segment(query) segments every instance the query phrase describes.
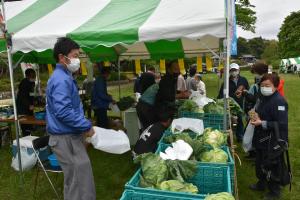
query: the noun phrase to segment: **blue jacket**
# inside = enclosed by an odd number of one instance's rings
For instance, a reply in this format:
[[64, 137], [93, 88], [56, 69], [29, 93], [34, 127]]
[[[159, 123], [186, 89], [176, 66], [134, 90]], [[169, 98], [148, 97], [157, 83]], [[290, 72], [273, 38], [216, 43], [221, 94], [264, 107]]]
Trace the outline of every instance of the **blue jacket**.
[[89, 130], [92, 126], [91, 122], [85, 118], [83, 110], [78, 91], [77, 85], [70, 72], [61, 65], [57, 64], [55, 69], [52, 75], [48, 81], [46, 93], [46, 99], [47, 103], [46, 108], [46, 113], [47, 130], [49, 134], [57, 135], [66, 134], [80, 134], [84, 132]]
[[94, 83], [92, 93], [91, 104], [93, 108], [93, 109], [97, 109], [101, 108], [108, 109], [109, 107], [109, 105], [112, 101], [112, 99], [110, 95], [108, 95], [107, 90], [107, 85], [106, 81], [103, 77], [99, 76], [100, 77], [97, 77]]

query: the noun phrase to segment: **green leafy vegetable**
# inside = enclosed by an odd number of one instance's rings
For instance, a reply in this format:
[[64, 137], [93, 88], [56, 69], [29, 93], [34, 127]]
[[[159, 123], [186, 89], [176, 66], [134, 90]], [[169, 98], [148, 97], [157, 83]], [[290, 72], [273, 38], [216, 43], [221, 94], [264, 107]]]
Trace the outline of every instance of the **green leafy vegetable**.
[[168, 169], [170, 179], [175, 179], [179, 181], [183, 182], [188, 179], [192, 178], [196, 173], [197, 169], [197, 163], [196, 161], [186, 160], [188, 161], [174, 160], [166, 160], [166, 164]]
[[198, 107], [199, 108], [197, 104], [196, 102], [195, 104], [195, 102], [191, 100], [188, 100], [184, 101], [184, 103], [179, 107], [178, 111], [181, 112], [183, 111], [194, 112], [198, 111]]
[[154, 187], [160, 183], [165, 180], [167, 180], [168, 175], [168, 171], [167, 166], [164, 160], [161, 159], [159, 155], [156, 155], [152, 153], [147, 153], [145, 154], [140, 155], [134, 160], [137, 164], [139, 162], [141, 163], [142, 173], [141, 184], [142, 188], [143, 186], [150, 187]]
[[190, 183], [187, 183], [181, 182], [177, 180], [168, 180], [163, 182], [159, 185], [159, 189], [164, 190], [172, 191], [177, 192], [184, 192], [197, 194], [198, 192], [198, 188], [194, 185]]
[[235, 199], [232, 195], [232, 194], [225, 192], [220, 192], [222, 193], [213, 194], [206, 196], [204, 200], [235, 200]]
[[225, 144], [226, 144], [227, 140], [227, 135], [218, 130], [217, 129], [213, 130], [210, 128], [206, 128], [204, 131], [203, 136], [203, 140], [204, 144], [209, 145], [211, 145], [213, 147], [219, 147]]
[[205, 113], [218, 114], [224, 114], [224, 110], [223, 106], [220, 105], [214, 102], [211, 102], [207, 104], [203, 107], [203, 109]]
[[200, 160], [203, 162], [220, 163], [227, 163], [228, 157], [227, 153], [223, 150], [218, 148], [214, 148], [216, 149], [213, 149], [207, 152], [205, 152], [201, 155]]
[[178, 140], [182, 140], [191, 145], [191, 144], [193, 140], [190, 136], [189, 133], [185, 132], [181, 132], [183, 133], [172, 134], [168, 136], [167, 136], [163, 139], [165, 143], [170, 144], [177, 141]]
[[129, 108], [135, 103], [135, 99], [132, 97], [129, 96], [121, 98], [119, 102], [117, 102], [117, 105], [121, 111], [127, 110]]
[[[231, 115], [235, 115], [236, 116], [240, 114], [243, 114], [244, 112], [243, 110], [237, 102], [231, 97], [229, 99], [229, 103], [230, 111]], [[223, 106], [224, 104], [224, 99], [219, 99], [217, 100], [216, 101], [216, 102], [218, 105]]]

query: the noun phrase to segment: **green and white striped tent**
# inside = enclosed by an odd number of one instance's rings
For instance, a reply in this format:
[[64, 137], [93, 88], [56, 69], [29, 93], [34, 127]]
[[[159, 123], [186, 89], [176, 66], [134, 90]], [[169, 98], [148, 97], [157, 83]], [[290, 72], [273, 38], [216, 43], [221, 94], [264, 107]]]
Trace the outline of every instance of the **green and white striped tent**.
[[[5, 2], [5, 9], [8, 33], [12, 33], [12, 51], [15, 60], [23, 56], [23, 61], [39, 63], [53, 63], [52, 50], [57, 38], [66, 36], [76, 41], [92, 61], [103, 60], [132, 59], [160, 59], [194, 57], [208, 51], [218, 51], [222, 39], [226, 37], [226, 1], [222, 0], [85, 0], [24, 0], [15, 2]], [[6, 51], [5, 43], [3, 39], [0, 46], [1, 51]]]
[[300, 57], [295, 57], [297, 58], [289, 58], [288, 61], [289, 65], [295, 65], [300, 64]]

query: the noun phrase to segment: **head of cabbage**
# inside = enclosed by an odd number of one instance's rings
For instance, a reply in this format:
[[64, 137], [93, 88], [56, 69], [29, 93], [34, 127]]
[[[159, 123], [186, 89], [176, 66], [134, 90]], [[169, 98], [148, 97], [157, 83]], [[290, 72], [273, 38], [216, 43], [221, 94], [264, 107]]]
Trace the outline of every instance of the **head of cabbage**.
[[206, 196], [204, 200], [235, 200], [235, 199], [232, 195], [232, 194], [225, 192], [220, 192], [222, 193], [213, 194]]
[[227, 163], [228, 159], [228, 155], [227, 154], [224, 150], [218, 148], [214, 148], [216, 149], [213, 149], [209, 151], [205, 152], [201, 154], [200, 159], [203, 162], [220, 163]]
[[227, 140], [227, 135], [218, 130], [217, 129], [213, 130], [210, 128], [206, 128], [204, 131], [203, 136], [203, 140], [204, 144], [210, 145], [215, 148], [216, 147], [220, 147], [225, 144], [226, 144]]

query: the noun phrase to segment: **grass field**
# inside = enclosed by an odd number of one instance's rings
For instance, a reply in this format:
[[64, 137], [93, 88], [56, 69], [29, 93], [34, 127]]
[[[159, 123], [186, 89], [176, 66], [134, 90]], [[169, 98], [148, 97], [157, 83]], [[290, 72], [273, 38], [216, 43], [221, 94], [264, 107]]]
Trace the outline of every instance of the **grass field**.
[[[105, 153], [89, 148], [89, 153], [93, 167], [97, 193], [97, 199], [102, 200], [109, 200], [118, 199], [122, 194], [124, 185], [130, 178], [136, 169], [136, 165], [132, 164], [131, 157], [129, 153], [122, 155], [114, 155]], [[35, 169], [24, 173], [24, 183], [20, 184], [20, 179], [17, 173], [10, 167], [11, 159], [10, 147], [0, 148], [0, 200], [25, 200], [36, 199], [47, 200], [56, 199], [45, 177], [41, 173], [39, 176], [39, 184], [37, 190], [36, 198], [33, 197], [33, 188], [36, 171]], [[282, 196], [283, 200], [300, 200], [300, 162], [299, 158], [300, 152], [300, 114], [300, 108], [299, 104], [300, 100], [300, 78], [293, 75], [284, 75], [286, 97], [289, 104], [289, 129], [290, 151], [290, 156], [292, 164], [294, 179], [292, 193], [286, 187]], [[253, 162], [244, 160], [244, 154], [238, 146], [239, 155], [242, 160], [242, 165], [237, 167], [239, 195], [241, 200], [252, 200], [261, 199], [264, 193], [259, 193], [253, 192], [248, 189], [248, 185], [256, 181], [253, 164]], [[212, 97], [216, 97], [218, 90], [218, 81], [216, 75], [209, 74], [203, 77], [207, 87], [208, 96]], [[132, 85], [125, 85], [121, 87], [122, 96], [132, 95]], [[118, 87], [110, 87], [109, 91], [117, 100], [118, 94]], [[61, 192], [62, 184], [62, 177], [61, 175], [56, 179], [57, 186]], [[250, 73], [242, 73], [252, 82], [253, 78]], [[55, 180], [55, 175], [50, 177]]]

